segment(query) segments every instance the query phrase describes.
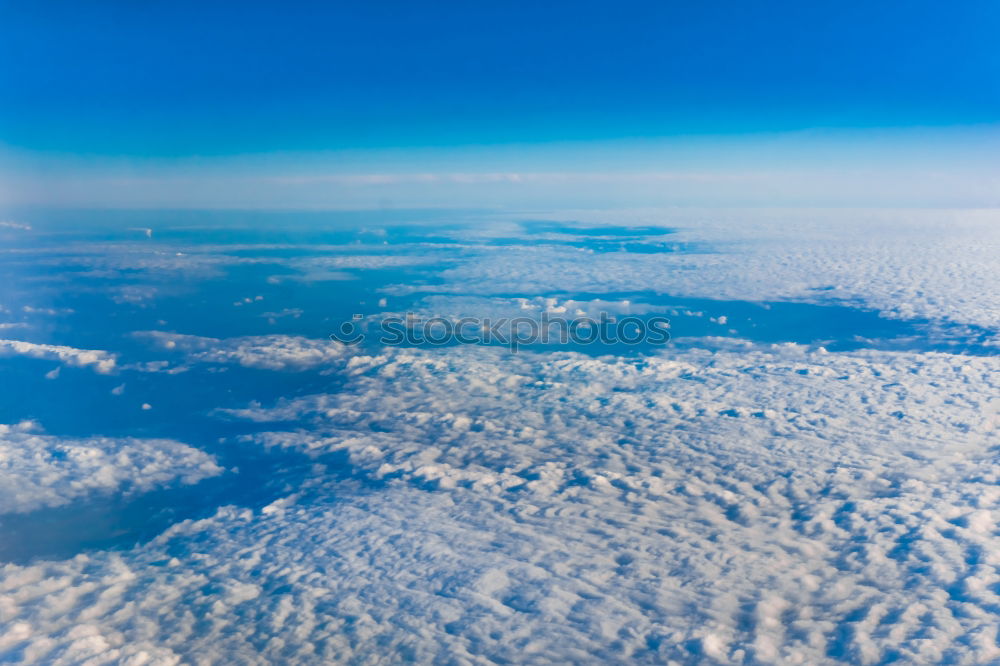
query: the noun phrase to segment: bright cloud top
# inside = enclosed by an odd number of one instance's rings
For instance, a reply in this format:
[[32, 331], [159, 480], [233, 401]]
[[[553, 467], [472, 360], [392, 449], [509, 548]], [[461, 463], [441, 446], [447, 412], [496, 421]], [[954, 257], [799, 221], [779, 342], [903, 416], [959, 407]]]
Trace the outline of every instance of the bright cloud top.
[[[291, 399], [231, 413], [232, 417], [302, 423], [298, 430], [247, 437], [241, 446], [290, 446], [318, 456], [344, 450], [360, 477], [382, 485], [344, 501], [315, 496], [330, 484], [321, 471], [295, 495], [255, 512], [226, 508], [210, 519], [180, 525], [149, 545], [128, 553], [8, 570], [11, 647], [45, 659], [124, 658], [142, 652], [162, 660], [239, 653], [249, 660], [366, 661], [387, 650], [426, 662], [457, 654], [475, 664], [533, 653], [563, 660], [594, 658], [652, 663], [698, 655], [714, 661], [879, 661], [895, 654], [912, 661], [983, 661], [997, 658], [993, 560], [1000, 507], [996, 473], [985, 451], [998, 429], [996, 374], [996, 360], [937, 355], [877, 353], [833, 354], [779, 346], [733, 352], [693, 351], [640, 361], [587, 359], [572, 354], [510, 357], [496, 350], [394, 351], [353, 361], [354, 377], [342, 392]], [[144, 622], [124, 621], [110, 609], [129, 602]], [[50, 578], [48, 598], [32, 593], [41, 566]], [[95, 606], [81, 591], [96, 586], [107, 605]], [[34, 640], [22, 625], [66, 638]], [[206, 612], [216, 619], [207, 625], [184, 620]], [[87, 616], [87, 629], [60, 634]]]
[[121, 492], [139, 494], [172, 483], [193, 484], [203, 479], [223, 473], [211, 456], [177, 441], [154, 439], [96, 437], [88, 438], [67, 438], [41, 434], [36, 423], [25, 422], [12, 425], [0, 425], [0, 513], [23, 513], [43, 508], [63, 506], [91, 496]]

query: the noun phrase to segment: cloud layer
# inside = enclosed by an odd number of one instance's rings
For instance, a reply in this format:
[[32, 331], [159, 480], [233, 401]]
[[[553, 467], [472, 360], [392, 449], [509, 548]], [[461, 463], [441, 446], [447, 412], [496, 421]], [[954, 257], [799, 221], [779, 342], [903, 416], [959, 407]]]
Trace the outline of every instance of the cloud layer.
[[[692, 213], [660, 211], [624, 217], [633, 223], [675, 224], [682, 228], [673, 238], [679, 243], [702, 244], [706, 251], [645, 254], [621, 252], [595, 252], [586, 248], [512, 243], [480, 250], [475, 258], [444, 272], [445, 284], [419, 288], [436, 292], [533, 295], [554, 293], [617, 292], [650, 289], [673, 295], [728, 300], [793, 300], [811, 302], [855, 302], [895, 317], [946, 320], [1000, 330], [1000, 296], [993, 285], [1000, 283], [1000, 264], [993, 259], [1000, 253], [1000, 218], [995, 211], [924, 211], [856, 212], [790, 211], [741, 212], [707, 211], [703, 219]], [[581, 218], [607, 222], [598, 214], [579, 214]]]
[[[177, 524], [142, 546], [0, 567], [0, 660], [46, 663], [377, 663], [386, 657], [433, 663], [982, 663], [998, 661], [1000, 534], [1000, 360], [983, 344], [979, 356], [911, 351], [829, 351], [822, 347], [703, 337], [644, 357], [590, 356], [564, 351], [513, 354], [482, 346], [418, 349], [340, 346], [321, 335], [354, 307], [486, 316], [657, 312], [677, 297], [855, 304], [885, 315], [998, 331], [994, 213], [714, 213], [656, 212], [616, 217], [635, 229], [622, 235], [598, 213], [565, 214], [572, 224], [501, 223], [439, 229], [433, 249], [417, 232], [370, 234], [377, 242], [305, 244], [156, 245], [171, 232], [154, 233], [148, 245], [102, 243], [43, 255], [53, 283], [86, 284], [117, 300], [127, 288], [155, 288], [115, 307], [139, 324], [100, 339], [123, 342], [121, 350], [101, 351], [13, 340], [0, 342], [2, 352], [122, 374], [142, 405], [140, 428], [196, 426], [218, 434], [219, 451], [242, 461], [294, 459], [271, 479], [246, 474], [267, 492], [227, 496], [213, 516]], [[133, 494], [221, 473], [213, 457], [170, 438], [53, 437], [23, 425], [0, 427], [1, 498], [10, 513], [65, 507], [97, 495]], [[67, 314], [44, 322], [50, 340], [83, 319], [94, 300], [27, 304]], [[204, 301], [169, 302], [161, 290], [186, 277], [203, 284]], [[390, 268], [393, 275], [351, 292], [360, 279], [330, 286], [315, 277], [362, 276]], [[711, 335], [726, 333], [729, 313], [712, 311]], [[335, 290], [344, 310], [315, 315]], [[658, 239], [627, 253], [620, 245], [647, 234]], [[190, 401], [160, 393], [190, 389]], [[305, 279], [267, 282], [276, 273]]]
[[114, 438], [105, 437], [69, 438], [41, 434], [35, 423], [26, 422], [12, 425], [0, 424], [0, 513], [26, 513], [37, 509], [63, 506], [92, 495], [119, 492], [138, 494], [173, 482], [191, 484], [223, 472], [211, 456], [177, 441], [162, 439]]
[[999, 445], [996, 359], [880, 352], [832, 354], [791, 345], [748, 347], [728, 352], [686, 351], [638, 360], [584, 358], [573, 354], [511, 356], [494, 349], [394, 350], [352, 358], [349, 384], [337, 393], [301, 397], [229, 412], [231, 418], [299, 423], [301, 428], [246, 437], [233, 445], [291, 447], [316, 455], [347, 453], [356, 480], [334, 482], [319, 469], [299, 492], [258, 512], [226, 507], [210, 519], [178, 525], [158, 540], [132, 552], [5, 569], [9, 654], [70, 661], [94, 656], [107, 661], [142, 654], [164, 661], [239, 655], [244, 661], [371, 661], [388, 652], [424, 662], [456, 658], [471, 664], [513, 660], [741, 661], [823, 663], [837, 661], [981, 662], [997, 658], [996, 565], [1000, 495], [992, 450]]
[[271, 370], [303, 370], [327, 367], [339, 360], [346, 353], [344, 344], [329, 340], [313, 340], [298, 336], [272, 335], [221, 339], [156, 331], [136, 332], [137, 337], [152, 341], [160, 350], [182, 352], [186, 361], [198, 363], [225, 364], [236, 364], [244, 367]]

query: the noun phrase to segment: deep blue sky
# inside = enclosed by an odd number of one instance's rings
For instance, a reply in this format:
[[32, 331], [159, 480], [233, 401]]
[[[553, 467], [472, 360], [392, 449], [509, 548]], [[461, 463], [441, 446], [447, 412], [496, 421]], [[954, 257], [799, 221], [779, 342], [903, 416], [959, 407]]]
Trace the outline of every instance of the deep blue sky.
[[680, 205], [1000, 205], [1000, 1], [987, 0], [955, 2], [707, 2], [314, 2], [0, 2], [0, 215], [18, 217], [12, 206], [145, 207], [602, 207]]
[[776, 131], [814, 127], [894, 127], [988, 123], [1000, 119], [1000, 4], [994, 0], [962, 2], [414, 2], [2, 2], [0, 18], [0, 141], [10, 148], [101, 155], [180, 156], [398, 146], [487, 144]]

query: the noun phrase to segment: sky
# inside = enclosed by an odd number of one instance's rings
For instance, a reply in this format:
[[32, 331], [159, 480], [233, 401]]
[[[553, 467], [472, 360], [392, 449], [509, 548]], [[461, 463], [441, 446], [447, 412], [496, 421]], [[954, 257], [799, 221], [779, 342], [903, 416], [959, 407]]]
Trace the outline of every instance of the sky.
[[231, 3], [209, 2], [0, 3], [0, 201], [7, 205], [166, 207], [350, 207], [419, 205], [778, 204], [995, 205], [999, 171], [991, 157], [1000, 133], [1000, 53], [995, 47], [1000, 5], [986, 1], [949, 6], [930, 2], [747, 3], [587, 2], [565, 3]]
[[[251, 1], [0, 2], [0, 663], [385, 663], [597, 663], [1000, 664], [1000, 55], [1000, 1], [588, 2]], [[584, 343], [586, 322], [670, 322], [670, 341], [651, 335], [639, 345]], [[443, 316], [475, 343], [549, 322], [550, 345], [449, 343], [425, 323]], [[425, 345], [387, 341], [400, 317], [414, 323]], [[578, 342], [552, 345], [564, 321]]]

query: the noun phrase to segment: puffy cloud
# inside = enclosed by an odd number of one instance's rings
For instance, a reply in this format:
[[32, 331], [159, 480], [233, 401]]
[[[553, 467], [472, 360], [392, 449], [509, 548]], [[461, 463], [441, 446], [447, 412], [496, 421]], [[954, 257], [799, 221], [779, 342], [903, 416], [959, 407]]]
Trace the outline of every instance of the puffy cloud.
[[[589, 469], [590, 457], [602, 448], [606, 466], [612, 453], [620, 453], [622, 433], [627, 433], [628, 450], [662, 450], [666, 442], [679, 439], [692, 442], [723, 437], [717, 453], [759, 449], [761, 442], [778, 437], [796, 441], [796, 457], [807, 451], [832, 465], [863, 462], [867, 466], [928, 459], [928, 453], [915, 454], [917, 443], [938, 437], [934, 455], [965, 457], [967, 447], [976, 448], [1000, 426], [996, 359], [934, 354], [871, 352], [835, 354], [794, 345], [736, 348], [714, 352], [692, 349], [631, 361], [613, 358], [585, 358], [574, 354], [513, 356], [480, 348], [459, 348], [440, 354], [395, 348], [376, 355], [355, 354], [345, 365], [353, 377], [349, 390], [282, 400], [271, 406], [256, 405], [224, 413], [258, 422], [299, 422], [310, 426], [304, 431], [255, 436], [266, 443], [315, 450], [348, 450], [376, 476], [413, 477], [420, 465], [432, 461], [465, 477], [519, 485], [530, 463], [579, 456], [582, 467]], [[886, 432], [865, 433], [877, 421]], [[617, 473], [626, 473], [627, 462], [620, 460]], [[501, 460], [501, 467], [483, 461]], [[786, 457], [785, 446], [776, 457]]]
[[105, 437], [67, 438], [40, 434], [36, 425], [30, 421], [12, 425], [0, 424], [0, 513], [23, 513], [42, 508], [61, 506], [96, 493], [126, 492], [133, 495], [174, 482], [191, 484], [222, 472], [211, 456], [177, 441], [161, 439], [112, 438]]
[[37, 314], [53, 316], [61, 316], [75, 313], [71, 308], [56, 308], [36, 307], [25, 305], [22, 309], [25, 314]]
[[[821, 662], [828, 657], [874, 662], [896, 653], [911, 661], [986, 660], [1000, 657], [989, 637], [996, 634], [992, 566], [981, 556], [1000, 547], [994, 521], [1000, 516], [999, 469], [990, 458], [1000, 424], [996, 359], [930, 354], [874, 353], [831, 354], [794, 345], [714, 353], [693, 350], [640, 360], [512, 357], [476, 349], [442, 353], [398, 352], [351, 359], [356, 377], [344, 392], [287, 400], [237, 413], [257, 421], [297, 420], [311, 425], [297, 431], [265, 433], [247, 439], [311, 452], [346, 451], [355, 468], [408, 496], [405, 487], [446, 494], [452, 499], [410, 523], [413, 530], [454, 529], [463, 549], [486, 532], [499, 552], [463, 556], [466, 580], [444, 565], [425, 576], [448, 580], [449, 599], [461, 599], [455, 614], [466, 618], [483, 594], [493, 597], [496, 613], [482, 612], [497, 635], [531, 634], [544, 643], [543, 654], [572, 659], [563, 641], [598, 655], [645, 661], [684, 658], [689, 649], [724, 660]], [[463, 640], [476, 631], [456, 618]], [[506, 624], [500, 611], [521, 611]], [[504, 654], [494, 642], [489, 654]]]
[[0, 340], [0, 355], [22, 355], [39, 359], [56, 360], [67, 365], [78, 367], [92, 367], [97, 373], [108, 374], [116, 369], [116, 355], [107, 351], [79, 349], [67, 346], [34, 343], [16, 340]]
[[185, 353], [185, 360], [196, 363], [237, 364], [244, 367], [271, 370], [306, 370], [330, 365], [340, 360], [346, 353], [345, 345], [331, 340], [315, 340], [297, 336], [277, 335], [254, 336], [220, 339], [155, 331], [137, 332], [136, 336], [150, 340], [160, 349]]
[[[150, 543], [128, 550], [0, 569], [0, 659], [54, 663], [146, 661], [371, 662], [390, 654], [418, 662], [554, 662], [921, 663], [986, 663], [999, 660], [1000, 470], [994, 456], [1000, 441], [999, 358], [884, 351], [834, 353], [797, 346], [711, 341], [715, 350], [677, 349], [633, 359], [560, 353], [511, 355], [493, 348], [348, 350], [333, 343], [290, 336], [212, 338], [149, 331], [147, 339], [191, 363], [230, 364], [274, 370], [336, 368], [346, 380], [334, 391], [215, 411], [254, 432], [229, 445], [287, 448], [307, 454], [315, 464], [292, 494], [258, 510], [225, 506], [210, 518], [178, 524]], [[834, 301], [848, 298], [898, 317], [920, 316], [992, 327], [996, 321], [991, 213], [914, 213], [896, 228], [844, 216], [690, 220], [678, 243], [713, 243], [717, 252], [646, 254], [592, 251], [563, 244], [463, 245], [441, 283], [427, 285], [427, 308], [506, 312], [613, 306], [578, 294], [647, 290], [714, 298]], [[14, 432], [15, 462], [48, 444], [17, 439], [45, 436]], [[51, 488], [67, 487], [57, 473]]]
[[444, 316], [456, 319], [465, 316], [500, 318], [526, 317], [536, 319], [543, 313], [564, 318], [568, 320], [581, 317], [598, 318], [601, 313], [617, 315], [661, 313], [669, 311], [669, 307], [633, 301], [629, 299], [578, 299], [546, 296], [522, 297], [498, 297], [431, 295], [420, 300], [416, 308], [410, 308], [423, 316]]
[[393, 268], [403, 268], [435, 264], [447, 259], [444, 253], [424, 251], [418, 254], [366, 254], [346, 253], [341, 254], [293, 258], [282, 262], [297, 272], [292, 274], [271, 276], [268, 282], [275, 283], [291, 280], [311, 282], [353, 280], [358, 277], [350, 271], [381, 270]]
[[985, 662], [1000, 658], [995, 639], [1000, 470], [991, 451], [998, 444], [997, 359], [878, 351], [831, 354], [790, 344], [721, 351], [671, 351], [647, 359], [590, 358], [574, 354], [510, 355], [494, 349], [388, 350], [347, 360], [348, 383], [334, 393], [292, 398], [227, 413], [259, 422], [297, 420], [299, 429], [248, 436], [242, 444], [290, 447], [315, 455], [343, 452], [355, 474], [340, 481], [317, 468], [298, 494], [256, 511], [224, 507], [212, 518], [179, 524], [153, 542], [125, 553], [100, 553], [62, 562], [4, 567], [0, 592], [8, 629], [1, 653], [47, 661], [122, 660], [141, 654], [160, 661], [238, 658], [248, 662], [370, 661], [388, 653], [426, 662], [454, 659], [477, 663], [531, 659], [566, 662], [595, 659], [647, 663], [692, 660], [822, 663], [829, 661]]
[[[490, 295], [509, 294], [598, 293], [652, 290], [677, 296], [732, 300], [787, 300], [823, 303], [852, 301], [895, 317], [957, 322], [1000, 330], [1000, 266], [995, 258], [1000, 252], [1000, 219], [995, 211], [783, 211], [746, 212], [702, 211], [687, 213], [674, 210], [625, 216], [621, 213], [604, 213], [619, 221], [668, 223], [681, 228], [673, 237], [678, 244], [700, 248], [695, 251], [655, 253], [597, 252], [582, 247], [509, 241], [502, 245], [480, 247], [442, 275], [445, 284], [395, 288], [396, 293], [419, 291]], [[585, 220], [595, 218], [594, 213], [580, 215]], [[494, 233], [509, 234], [508, 228]]]

